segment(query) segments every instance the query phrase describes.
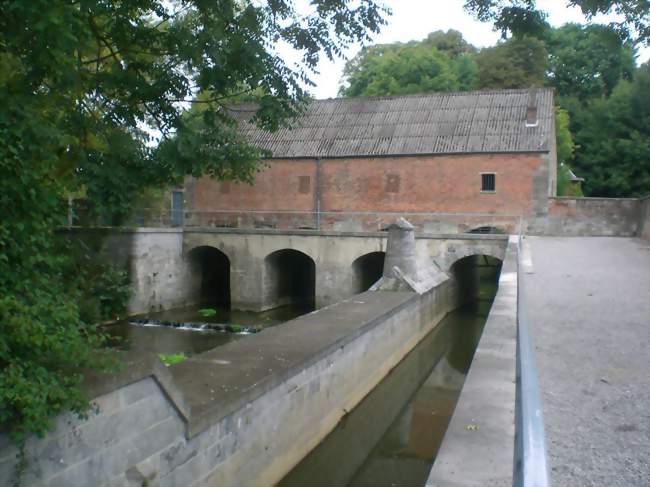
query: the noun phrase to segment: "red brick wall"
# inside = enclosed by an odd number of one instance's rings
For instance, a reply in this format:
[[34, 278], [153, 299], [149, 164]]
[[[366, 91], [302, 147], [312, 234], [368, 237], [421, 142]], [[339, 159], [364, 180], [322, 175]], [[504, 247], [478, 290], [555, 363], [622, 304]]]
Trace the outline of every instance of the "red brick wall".
[[[516, 214], [529, 211], [533, 204], [533, 175], [545, 162], [541, 154], [507, 154], [503, 155], [472, 155], [329, 159], [321, 161], [321, 211], [462, 212], [491, 212]], [[316, 161], [312, 159], [297, 160], [270, 160], [268, 168], [258, 174], [254, 186], [231, 183], [221, 183], [205, 178], [197, 181], [194, 190], [194, 210], [313, 210], [316, 173]], [[496, 172], [496, 193], [481, 193], [481, 172]]]
[[[196, 182], [194, 188], [194, 211], [229, 210], [299, 210], [312, 211], [314, 204], [314, 190], [316, 170], [315, 160], [303, 159], [305, 160], [275, 160], [269, 161], [269, 167], [258, 173], [253, 186], [244, 183], [218, 182], [205, 176]], [[301, 178], [309, 177], [309, 185], [307, 193], [299, 191], [305, 188], [305, 178], [301, 189]]]

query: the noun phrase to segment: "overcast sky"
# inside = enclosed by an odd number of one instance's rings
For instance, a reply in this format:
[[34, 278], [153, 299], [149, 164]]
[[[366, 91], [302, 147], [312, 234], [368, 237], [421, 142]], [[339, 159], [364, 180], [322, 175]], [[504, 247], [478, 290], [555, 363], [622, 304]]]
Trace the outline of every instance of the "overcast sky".
[[[478, 47], [484, 47], [494, 45], [500, 37], [499, 33], [493, 31], [491, 24], [476, 21], [463, 10], [463, 0], [384, 0], [384, 4], [391, 8], [393, 13], [388, 19], [388, 23], [374, 39], [373, 43], [405, 42], [424, 39], [431, 31], [454, 29], [460, 31], [468, 42]], [[325, 59], [319, 66], [320, 74], [313, 78], [317, 86], [310, 91], [318, 99], [336, 97], [345, 61], [340, 59], [332, 63]], [[566, 7], [566, 3], [561, 0], [538, 0], [539, 7], [549, 13], [548, 21], [553, 26], [559, 26], [568, 22], [586, 23], [579, 9]], [[646, 48], [639, 51], [638, 64], [650, 59], [650, 49]], [[351, 58], [361, 49], [359, 44], [350, 49], [347, 54]], [[598, 18], [602, 22], [607, 22], [609, 18]]]

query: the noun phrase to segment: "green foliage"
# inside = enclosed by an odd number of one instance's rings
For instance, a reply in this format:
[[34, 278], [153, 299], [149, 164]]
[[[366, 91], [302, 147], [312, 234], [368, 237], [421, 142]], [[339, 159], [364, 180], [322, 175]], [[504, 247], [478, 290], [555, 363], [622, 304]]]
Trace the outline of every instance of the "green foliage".
[[580, 127], [575, 136], [576, 143], [580, 146], [573, 165], [585, 179], [585, 190], [586, 194], [613, 197], [642, 196], [650, 193], [650, 65], [646, 64], [636, 72], [634, 81], [621, 81], [608, 99], [594, 99], [581, 114]]
[[[262, 2], [223, 0], [142, 0], [62, 2], [47, 0], [3, 0], [0, 21], [0, 281], [0, 423], [18, 441], [31, 432], [44, 433], [52, 416], [68, 409], [82, 413], [88, 405], [79, 388], [82, 368], [107, 365], [95, 351], [105, 339], [93, 322], [119, 314], [125, 297], [126, 277], [117, 270], [97, 268], [58, 239], [55, 229], [65, 221], [67, 195], [84, 194], [90, 201], [95, 221], [119, 224], [128, 216], [132, 200], [148, 188], [177, 184], [186, 175], [201, 175], [250, 181], [260, 152], [239, 139], [226, 106], [243, 90], [258, 94], [259, 107], [253, 121], [263, 127], [276, 130], [300, 110], [308, 82], [321, 56], [335, 57], [348, 43], [368, 40], [368, 31], [377, 31], [386, 12], [373, 1], [317, 0], [311, 15], [298, 16], [291, 1], [277, 0]], [[295, 48], [302, 57], [297, 66], [285, 64], [273, 47], [281, 43]], [[187, 105], [204, 106], [185, 115]], [[211, 94], [196, 100], [197, 93]]]
[[617, 32], [606, 26], [599, 25], [583, 26], [575, 24], [568, 24], [556, 29], [548, 30], [547, 43], [549, 54], [548, 81], [556, 90], [556, 94], [561, 98], [574, 97], [583, 102], [593, 98], [609, 96], [620, 79], [631, 79], [635, 67], [633, 46], [622, 40]]
[[208, 318], [213, 317], [217, 315], [217, 310], [210, 308], [204, 308], [198, 310], [198, 314], [202, 317], [204, 318]]
[[346, 96], [373, 96], [417, 93], [435, 91], [453, 91], [458, 89], [459, 85], [457, 75], [453, 70], [449, 58], [434, 48], [421, 43], [397, 44], [379, 45], [364, 49], [352, 60], [345, 66], [344, 75], [347, 86], [341, 88], [341, 93]]
[[531, 36], [522, 38], [512, 38], [500, 43], [493, 47], [482, 49], [476, 57], [480, 89], [528, 88], [532, 86], [544, 86], [547, 61], [547, 52], [544, 42]]
[[[546, 13], [538, 8], [535, 0], [465, 0], [465, 9], [476, 16], [481, 21], [493, 22], [496, 29], [500, 30], [504, 36], [509, 32], [516, 36], [527, 35], [541, 36], [548, 27], [546, 20]], [[568, 0], [567, 5], [579, 7], [588, 19], [598, 14], [617, 14], [609, 26], [623, 35], [635, 39], [635, 42], [647, 44], [650, 39], [650, 25], [648, 21], [648, 2], [644, 0]]]
[[184, 352], [179, 352], [172, 354], [167, 354], [159, 353], [158, 355], [160, 359], [166, 366], [170, 366], [184, 361], [188, 358]]
[[560, 107], [556, 106], [555, 109], [555, 127], [557, 158], [559, 163], [564, 163], [572, 159], [575, 151], [575, 146], [569, 126], [570, 122], [568, 111]]
[[580, 182], [576, 183], [572, 183], [572, 179], [571, 168], [565, 164], [559, 164], [557, 174], [557, 196], [580, 197], [584, 196], [582, 190]]

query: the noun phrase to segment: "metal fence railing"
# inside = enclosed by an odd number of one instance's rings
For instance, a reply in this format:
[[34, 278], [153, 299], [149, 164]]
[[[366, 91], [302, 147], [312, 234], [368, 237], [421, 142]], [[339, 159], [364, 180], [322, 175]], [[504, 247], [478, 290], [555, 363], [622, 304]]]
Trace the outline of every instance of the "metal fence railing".
[[269, 229], [298, 229], [344, 231], [383, 231], [399, 217], [403, 217], [413, 224], [417, 232], [445, 233], [498, 233], [511, 234], [520, 231], [521, 216], [510, 214], [482, 213], [402, 212], [301, 211], [285, 210], [268, 211], [262, 210], [175, 211], [146, 210], [136, 211], [124, 224], [125, 226], [148, 227], [222, 228]]
[[517, 318], [518, 325], [517, 348], [517, 384], [515, 458], [514, 487], [547, 487], [551, 485], [548, 466], [546, 442], [538, 375], [531, 336], [529, 328], [529, 321], [527, 309], [525, 274], [522, 264], [522, 236], [520, 231], [518, 243], [518, 287]]

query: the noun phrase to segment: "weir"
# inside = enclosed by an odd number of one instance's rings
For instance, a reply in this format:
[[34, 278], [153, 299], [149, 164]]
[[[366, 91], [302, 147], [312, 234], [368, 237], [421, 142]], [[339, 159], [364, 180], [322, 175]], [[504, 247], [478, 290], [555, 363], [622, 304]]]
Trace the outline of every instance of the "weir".
[[[28, 467], [24, 480], [29, 485], [81, 485], [130, 482], [157, 485], [272, 485], [282, 479], [306, 454], [319, 444], [391, 370], [440, 324], [441, 320], [461, 302], [457, 280], [432, 267], [418, 276], [396, 274], [400, 290], [363, 292], [284, 324], [200, 354], [167, 369], [151, 353], [126, 354], [127, 369], [115, 375], [87, 375], [86, 388], [100, 410], [85, 422], [68, 415], [58, 418], [56, 428], [43, 439], [30, 439], [27, 444]], [[11, 479], [16, 450], [3, 437], [0, 446], [0, 481]], [[444, 457], [446, 438], [438, 458]], [[457, 251], [458, 260], [468, 251]], [[513, 256], [506, 255], [506, 267]]]

